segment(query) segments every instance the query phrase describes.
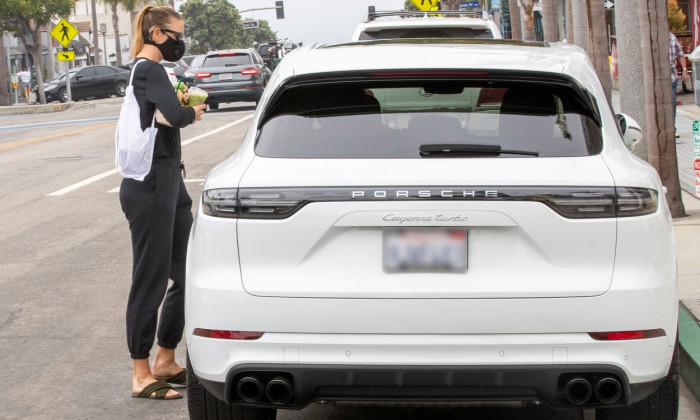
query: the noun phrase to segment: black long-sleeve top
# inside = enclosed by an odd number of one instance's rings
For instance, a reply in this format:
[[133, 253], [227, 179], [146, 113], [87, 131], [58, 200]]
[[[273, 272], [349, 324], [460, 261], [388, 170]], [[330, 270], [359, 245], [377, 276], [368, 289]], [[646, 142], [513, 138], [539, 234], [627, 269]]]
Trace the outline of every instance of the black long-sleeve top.
[[166, 158], [181, 161], [181, 148], [180, 129], [194, 122], [195, 118], [195, 112], [193, 108], [181, 106], [174, 89], [163, 66], [156, 62], [147, 59], [136, 57], [139, 63], [136, 67], [132, 82], [134, 94], [140, 109], [140, 121], [142, 130], [150, 127], [156, 107], [173, 127], [162, 125], [156, 121], [155, 125], [158, 129], [155, 141], [153, 159]]

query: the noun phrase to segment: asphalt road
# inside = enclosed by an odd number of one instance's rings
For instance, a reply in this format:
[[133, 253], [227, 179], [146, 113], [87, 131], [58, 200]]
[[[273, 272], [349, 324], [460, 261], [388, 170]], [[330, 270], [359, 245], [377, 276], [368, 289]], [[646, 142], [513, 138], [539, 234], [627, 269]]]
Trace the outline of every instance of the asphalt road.
[[[119, 175], [114, 173], [114, 130], [122, 99], [93, 101], [94, 107], [77, 107], [62, 113], [0, 116], [0, 314], [0, 418], [163, 419], [187, 418], [186, 399], [171, 401], [149, 401], [130, 397], [131, 362], [125, 343], [124, 311], [130, 284], [131, 254], [128, 225], [121, 211], [118, 198]], [[301, 411], [280, 411], [277, 419], [383, 419], [583, 419], [582, 412], [561, 412], [533, 406], [447, 408], [443, 407], [382, 407], [342, 404], [314, 404]], [[248, 126], [253, 107], [239, 103], [206, 113], [202, 121], [182, 130], [183, 158], [187, 166], [186, 185], [196, 204], [207, 172], [236, 150]], [[700, 419], [700, 406], [685, 391], [681, 400], [681, 420]], [[185, 351], [184, 341], [177, 351], [178, 361], [184, 365]]]

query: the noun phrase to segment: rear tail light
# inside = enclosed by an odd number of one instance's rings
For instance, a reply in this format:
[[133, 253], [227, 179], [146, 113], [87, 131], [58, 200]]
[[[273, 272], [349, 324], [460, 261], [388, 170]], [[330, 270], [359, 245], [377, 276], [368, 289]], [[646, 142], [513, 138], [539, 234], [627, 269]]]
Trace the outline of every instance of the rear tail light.
[[223, 53], [218, 53], [217, 56], [233, 56], [237, 54], [234, 52], [221, 52]]
[[360, 187], [326, 188], [275, 188], [212, 189], [204, 191], [202, 195], [203, 212], [211, 216], [233, 218], [260, 219], [282, 219], [290, 216], [308, 203], [355, 201], [497, 201], [538, 202], [546, 205], [563, 217], [573, 219], [588, 219], [641, 216], [653, 213], [658, 209], [658, 192], [650, 189], [622, 187], [481, 187], [460, 187], [451, 186], [443, 188], [431, 187], [378, 187], [374, 188]]
[[616, 341], [620, 340], [643, 339], [662, 337], [666, 335], [663, 329], [653, 329], [651, 330], [621, 331], [613, 332], [603, 332], [587, 333], [594, 339], [600, 341]]
[[209, 72], [197, 72], [196, 74], [196, 78], [206, 78], [211, 76], [211, 73]]
[[258, 74], [258, 69], [256, 68], [249, 68], [241, 71], [241, 74], [244, 75], [254, 75]]
[[239, 340], [256, 340], [260, 338], [265, 333], [261, 332], [234, 331], [224, 330], [212, 330], [208, 329], [196, 328], [193, 333], [196, 337], [197, 336], [209, 338], [224, 339]]

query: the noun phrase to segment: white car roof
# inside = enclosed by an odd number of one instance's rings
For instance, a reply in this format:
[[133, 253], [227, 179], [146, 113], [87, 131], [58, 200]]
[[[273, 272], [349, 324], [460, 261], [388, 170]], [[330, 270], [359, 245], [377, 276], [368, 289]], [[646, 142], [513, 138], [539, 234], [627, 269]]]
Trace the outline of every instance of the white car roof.
[[564, 43], [547, 44], [540, 42], [529, 43], [515, 41], [489, 40], [439, 39], [403, 39], [405, 40], [363, 41], [345, 44], [304, 46], [295, 50], [277, 66], [278, 80], [282, 81], [292, 77], [321, 73], [378, 70], [395, 70], [446, 69], [503, 70], [554, 73], [564, 73], [583, 83], [586, 88], [590, 90], [599, 83], [590, 61], [583, 50], [576, 46]]
[[494, 39], [502, 39], [502, 35], [497, 25], [493, 20], [484, 18], [463, 16], [457, 15], [446, 17], [430, 15], [426, 13], [424, 16], [415, 16], [391, 15], [389, 11], [387, 14], [379, 16], [361, 23], [357, 26], [350, 40], [355, 41], [359, 40], [362, 33], [369, 33], [394, 29], [424, 29], [428, 28], [445, 29], [463, 28], [489, 30], [492, 34]]
[[482, 19], [470, 18], [409, 18], [385, 20], [376, 20], [364, 23], [362, 28], [366, 32], [371, 32], [385, 29], [402, 28], [424, 28], [461, 27], [479, 29], [489, 29], [488, 21]]

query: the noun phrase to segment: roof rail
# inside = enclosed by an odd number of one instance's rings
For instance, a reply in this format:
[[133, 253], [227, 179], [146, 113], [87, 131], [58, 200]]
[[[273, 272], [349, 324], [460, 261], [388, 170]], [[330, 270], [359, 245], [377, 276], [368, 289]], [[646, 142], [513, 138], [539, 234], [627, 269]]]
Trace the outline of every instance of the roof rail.
[[389, 17], [396, 16], [404, 18], [407, 17], [434, 17], [438, 15], [444, 16], [461, 17], [469, 17], [483, 19], [483, 11], [479, 10], [463, 11], [457, 11], [451, 10], [449, 11], [437, 10], [435, 11], [369, 11], [367, 21], [371, 21], [381, 17]]

